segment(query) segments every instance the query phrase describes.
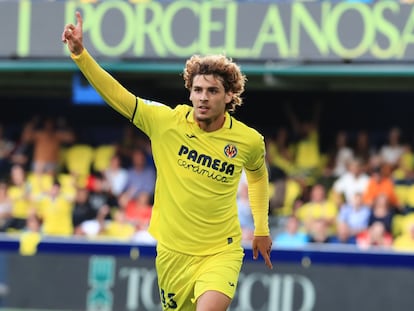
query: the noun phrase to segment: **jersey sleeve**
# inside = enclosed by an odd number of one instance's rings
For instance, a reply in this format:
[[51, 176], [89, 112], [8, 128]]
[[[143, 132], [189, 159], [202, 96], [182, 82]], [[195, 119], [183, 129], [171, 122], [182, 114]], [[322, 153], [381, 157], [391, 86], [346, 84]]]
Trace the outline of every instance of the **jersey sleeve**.
[[130, 92], [125, 88], [96, 62], [86, 49], [79, 55], [72, 54], [71, 57], [85, 77], [88, 81], [102, 97], [105, 101], [108, 104], [122, 115], [130, 120], [131, 120], [136, 112], [138, 101], [135, 95]]
[[248, 183], [248, 191], [250, 204], [255, 226], [254, 235], [257, 236], [268, 236], [270, 233], [268, 221], [269, 201], [269, 184], [268, 173], [265, 158], [265, 147], [263, 137], [258, 143], [258, 144], [252, 148], [252, 152], [251, 161], [246, 165], [245, 170]]

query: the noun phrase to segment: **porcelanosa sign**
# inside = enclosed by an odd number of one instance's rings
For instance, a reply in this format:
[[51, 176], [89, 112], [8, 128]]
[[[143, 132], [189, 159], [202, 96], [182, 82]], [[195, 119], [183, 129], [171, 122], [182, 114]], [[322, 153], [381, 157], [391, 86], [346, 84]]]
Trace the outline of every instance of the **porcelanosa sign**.
[[294, 2], [289, 3], [220, 1], [153, 1], [132, 3], [128, 1], [100, 1], [93, 3], [81, 3], [77, 1], [6, 1], [0, 1], [0, 33], [2, 40], [0, 47], [0, 57], [67, 57], [67, 49], [60, 41], [60, 35], [65, 23], [74, 22], [76, 10], [80, 10], [84, 18], [84, 38], [86, 46], [93, 55], [112, 58], [150, 58], [181, 59], [195, 53], [225, 53], [233, 58], [255, 60], [338, 60], [349, 59], [372, 60], [414, 60], [414, 6], [393, 1], [384, 1], [368, 4], [351, 1], [333, 2], [325, 1], [316, 3]]

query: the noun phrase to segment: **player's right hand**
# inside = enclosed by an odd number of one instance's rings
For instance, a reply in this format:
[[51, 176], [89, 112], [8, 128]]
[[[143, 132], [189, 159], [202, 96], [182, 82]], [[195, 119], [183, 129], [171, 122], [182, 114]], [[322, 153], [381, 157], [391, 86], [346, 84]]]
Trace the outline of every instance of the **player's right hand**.
[[76, 55], [80, 55], [82, 52], [84, 48], [83, 43], [83, 31], [82, 27], [83, 21], [81, 15], [79, 11], [76, 12], [76, 17], [77, 21], [76, 25], [70, 23], [65, 26], [62, 35], [62, 42], [66, 44], [67, 44], [68, 48], [69, 48], [70, 52]]

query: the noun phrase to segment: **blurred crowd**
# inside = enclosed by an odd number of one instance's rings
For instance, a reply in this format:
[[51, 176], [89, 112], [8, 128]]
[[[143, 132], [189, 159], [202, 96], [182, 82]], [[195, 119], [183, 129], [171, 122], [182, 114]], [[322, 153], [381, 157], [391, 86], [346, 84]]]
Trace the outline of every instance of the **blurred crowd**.
[[[414, 157], [411, 141], [398, 126], [393, 126], [383, 131], [384, 134], [379, 144], [372, 141], [373, 133], [360, 129], [351, 135], [351, 131], [339, 130], [333, 135], [333, 141], [321, 152], [319, 121], [321, 105], [315, 104], [313, 115], [301, 120], [289, 105], [285, 105], [285, 112], [290, 125], [278, 128], [274, 135], [267, 135], [267, 153], [270, 177], [270, 192], [269, 213], [276, 247], [295, 247], [311, 244], [353, 247], [359, 249], [384, 249], [402, 251], [414, 251]], [[247, 236], [250, 229], [245, 229]]]
[[13, 140], [5, 135], [5, 129], [0, 125], [0, 231], [9, 234], [25, 234], [34, 231], [38, 236], [67, 237], [84, 237], [94, 239], [112, 239], [145, 243], [155, 243], [146, 230], [151, 216], [156, 172], [152, 160], [151, 147], [147, 138], [130, 124], [126, 125], [123, 134], [116, 143], [110, 142], [94, 145], [78, 140], [79, 136], [62, 118], [50, 117], [36, 117], [22, 125], [18, 140]]
[[[404, 134], [398, 126], [387, 129], [380, 145], [372, 143], [372, 134], [366, 130], [360, 130], [352, 135], [346, 130], [338, 130], [327, 148], [321, 148], [319, 123], [320, 107], [317, 103], [310, 114], [301, 119], [289, 105], [284, 106], [288, 125], [284, 125], [265, 135], [270, 186], [269, 219], [275, 247], [289, 248], [310, 245], [338, 245], [363, 249], [374, 248], [402, 251], [414, 251], [414, 156], [409, 139], [404, 139]], [[154, 244], [154, 240], [147, 231], [152, 209], [156, 172], [152, 157], [151, 144], [146, 136], [129, 123], [125, 125], [119, 139], [94, 145], [79, 140], [78, 135], [63, 118], [37, 116], [20, 126], [17, 137], [11, 138], [6, 128], [0, 125], [0, 231], [6, 234], [24, 236], [35, 232], [36, 242], [43, 237], [102, 239]], [[237, 202], [244, 243], [249, 243], [252, 239], [254, 227], [248, 199], [247, 181], [244, 174], [240, 182]]]

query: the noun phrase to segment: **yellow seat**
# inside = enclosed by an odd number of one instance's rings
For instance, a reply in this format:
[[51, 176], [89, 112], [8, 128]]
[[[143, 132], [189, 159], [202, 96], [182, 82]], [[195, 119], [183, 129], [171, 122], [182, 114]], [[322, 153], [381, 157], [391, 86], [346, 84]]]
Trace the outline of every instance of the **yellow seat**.
[[48, 174], [38, 174], [31, 172], [28, 173], [27, 179], [29, 183], [31, 186], [31, 195], [34, 197], [38, 197], [48, 192], [52, 188], [53, 184], [53, 176], [52, 176]]
[[64, 195], [72, 197], [75, 197], [76, 193], [76, 179], [73, 175], [69, 174], [61, 173], [58, 175], [58, 179], [60, 183], [61, 187], [61, 191]]
[[404, 215], [397, 214], [393, 216], [392, 223], [392, 233], [394, 237], [398, 236], [399, 235], [403, 232]]
[[[276, 215], [281, 216], [288, 216], [293, 214], [293, 209], [295, 201], [299, 198], [302, 193], [302, 190], [300, 184], [296, 181], [292, 179], [288, 179], [286, 182], [286, 186], [284, 202], [283, 206], [279, 209], [277, 209]], [[274, 194], [276, 189], [275, 185], [272, 183], [270, 183], [269, 192], [270, 190], [270, 197], [273, 197]]]
[[108, 168], [112, 157], [115, 154], [116, 148], [114, 145], [108, 144], [104, 144], [96, 147], [93, 162], [93, 167], [94, 171], [101, 172]]
[[401, 233], [404, 234], [409, 234], [411, 229], [410, 229], [414, 224], [414, 213], [410, 213], [403, 216], [403, 217], [401, 225]]
[[71, 175], [75, 176], [78, 185], [83, 187], [86, 182], [86, 179], [89, 175], [91, 173], [94, 156], [94, 149], [91, 145], [85, 144], [76, 144], [69, 147], [66, 152], [65, 160], [65, 164], [68, 171]]
[[[394, 188], [399, 202], [404, 206], [407, 205], [408, 201], [408, 197], [410, 188], [410, 186], [402, 184], [395, 184]], [[412, 199], [411, 199], [413, 202], [414, 203], [414, 198]], [[412, 196], [414, 193], [413, 191]]]
[[410, 208], [414, 207], [414, 185], [409, 185], [411, 186], [407, 186], [406, 193], [405, 201], [407, 206], [412, 207]]

